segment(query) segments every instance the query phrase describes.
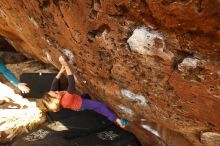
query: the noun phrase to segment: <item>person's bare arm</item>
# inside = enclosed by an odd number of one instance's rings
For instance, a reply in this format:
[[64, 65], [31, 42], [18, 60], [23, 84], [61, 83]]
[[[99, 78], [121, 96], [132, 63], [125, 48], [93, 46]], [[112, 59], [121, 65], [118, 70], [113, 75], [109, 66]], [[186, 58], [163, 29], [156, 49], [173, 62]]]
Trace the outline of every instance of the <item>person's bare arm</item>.
[[60, 70], [56, 76], [53, 80], [52, 84], [51, 85], [50, 91], [58, 91], [58, 81], [60, 78], [60, 77], [65, 70], [65, 68], [63, 65]]
[[63, 57], [61, 57], [63, 56], [59, 57], [59, 60], [62, 65], [63, 67], [64, 65], [67, 75], [68, 81], [68, 85], [67, 92], [71, 94], [75, 93], [76, 92], [75, 87], [75, 80], [71, 69], [69, 65]]
[[68, 63], [67, 62], [62, 55], [61, 57], [60, 55], [59, 60], [63, 67], [64, 65], [66, 72], [69, 77], [69, 75], [73, 75], [73, 74]]
[[65, 67], [63, 65], [60, 70], [56, 76], [56, 79], [60, 79], [60, 78], [62, 74], [65, 70]]

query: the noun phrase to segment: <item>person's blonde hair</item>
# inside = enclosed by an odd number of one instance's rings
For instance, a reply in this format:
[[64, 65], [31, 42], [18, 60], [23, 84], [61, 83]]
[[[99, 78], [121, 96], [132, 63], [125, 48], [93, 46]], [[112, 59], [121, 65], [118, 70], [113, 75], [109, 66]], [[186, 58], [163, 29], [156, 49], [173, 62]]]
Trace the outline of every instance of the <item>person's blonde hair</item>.
[[47, 94], [44, 95], [42, 100], [44, 105], [47, 109], [47, 111], [52, 112], [56, 112], [60, 110], [60, 99], [53, 97]]

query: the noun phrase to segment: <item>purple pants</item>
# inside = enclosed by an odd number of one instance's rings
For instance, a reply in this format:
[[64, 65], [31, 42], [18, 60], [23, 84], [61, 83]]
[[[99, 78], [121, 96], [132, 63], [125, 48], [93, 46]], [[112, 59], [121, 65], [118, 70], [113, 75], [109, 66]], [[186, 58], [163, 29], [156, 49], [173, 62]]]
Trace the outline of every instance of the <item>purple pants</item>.
[[82, 110], [86, 110], [86, 109], [95, 111], [96, 112], [108, 118], [110, 121], [115, 122], [117, 118], [116, 114], [112, 111], [104, 104], [96, 100], [92, 101], [94, 100], [86, 99], [82, 99], [81, 111]]

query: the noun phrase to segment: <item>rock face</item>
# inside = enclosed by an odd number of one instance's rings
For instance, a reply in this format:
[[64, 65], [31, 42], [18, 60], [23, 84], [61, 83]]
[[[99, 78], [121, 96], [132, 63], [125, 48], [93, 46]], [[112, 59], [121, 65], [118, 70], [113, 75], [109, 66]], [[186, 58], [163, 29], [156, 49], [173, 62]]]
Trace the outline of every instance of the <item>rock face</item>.
[[[137, 129], [137, 125], [142, 128], [141, 124], [153, 123], [151, 127], [158, 132], [161, 139], [168, 145], [210, 145], [219, 143], [218, 135], [220, 126], [220, 99], [220, 20], [220, 0], [214, 0], [161, 0], [61, 0], [0, 0], [0, 35], [6, 40], [18, 51], [30, 58], [35, 58], [46, 63], [50, 63], [59, 69], [58, 56], [62, 54], [66, 55], [76, 72], [77, 85], [80, 90], [86, 92], [105, 103], [120, 116], [128, 119], [134, 123], [133, 129]], [[150, 143], [142, 139], [144, 128], [134, 130], [130, 129], [135, 132], [145, 146]], [[146, 123], [140, 123], [140, 119], [145, 119]], [[203, 132], [213, 132], [207, 136]]]

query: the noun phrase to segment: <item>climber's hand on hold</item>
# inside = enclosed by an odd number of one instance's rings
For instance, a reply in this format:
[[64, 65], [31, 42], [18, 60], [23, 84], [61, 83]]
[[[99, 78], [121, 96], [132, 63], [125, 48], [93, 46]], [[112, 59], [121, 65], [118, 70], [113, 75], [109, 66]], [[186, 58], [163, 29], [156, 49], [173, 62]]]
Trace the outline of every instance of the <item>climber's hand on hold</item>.
[[60, 56], [59, 58], [59, 62], [60, 62], [62, 66], [68, 66], [68, 64], [66, 60], [63, 56]]

